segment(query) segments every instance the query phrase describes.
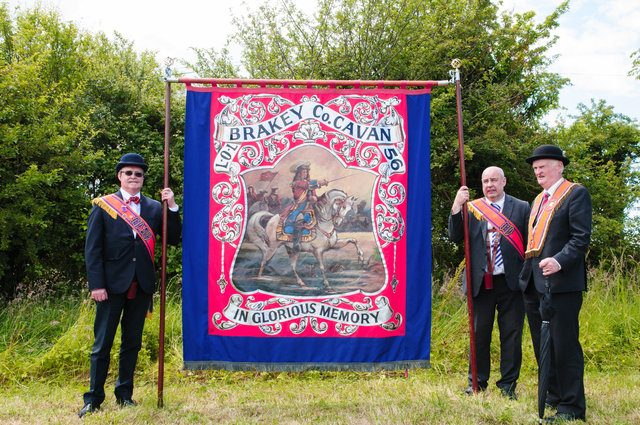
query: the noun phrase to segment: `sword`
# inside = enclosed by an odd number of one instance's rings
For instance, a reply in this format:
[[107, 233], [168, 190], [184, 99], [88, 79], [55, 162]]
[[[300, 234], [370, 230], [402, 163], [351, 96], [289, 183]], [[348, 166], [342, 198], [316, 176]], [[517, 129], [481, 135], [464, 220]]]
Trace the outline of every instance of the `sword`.
[[328, 184], [332, 182], [347, 178], [347, 177], [351, 177], [356, 175], [354, 174], [350, 175], [349, 175], [334, 179], [330, 180], [327, 181], [327, 185]]

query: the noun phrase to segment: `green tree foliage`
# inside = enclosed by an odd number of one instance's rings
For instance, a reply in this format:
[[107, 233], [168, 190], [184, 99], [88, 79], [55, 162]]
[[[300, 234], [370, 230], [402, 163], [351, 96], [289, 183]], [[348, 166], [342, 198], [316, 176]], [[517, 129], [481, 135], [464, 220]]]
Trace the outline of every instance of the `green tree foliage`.
[[[156, 197], [162, 186], [164, 123], [164, 90], [159, 68], [151, 53], [138, 54], [130, 43], [118, 36], [111, 42], [103, 33], [93, 36], [62, 20], [57, 12], [38, 8], [19, 12], [13, 19], [4, 3], [0, 8], [0, 297], [12, 297], [20, 284], [44, 285], [53, 280], [77, 280], [84, 275], [83, 253], [85, 225], [91, 198], [111, 192], [117, 188], [115, 165], [122, 154], [132, 151], [140, 152], [151, 166], [146, 183], [146, 192]], [[176, 159], [172, 165], [182, 171], [182, 162]]]
[[239, 70], [234, 66], [228, 49], [224, 47], [220, 52], [213, 48], [191, 48], [196, 55], [196, 61], [192, 63], [185, 60], [179, 61], [184, 65], [193, 71], [197, 75], [205, 78], [213, 76], [217, 78], [236, 78], [239, 74]]
[[632, 63], [632, 67], [629, 73], [630, 76], [634, 76], [638, 79], [640, 79], [640, 49], [638, 49], [631, 54]]
[[619, 257], [624, 253], [634, 255], [628, 248], [638, 246], [638, 233], [636, 228], [631, 226], [627, 219], [628, 208], [637, 203], [640, 198], [640, 171], [636, 165], [640, 156], [640, 128], [637, 121], [621, 114], [614, 113], [613, 108], [604, 101], [596, 102], [592, 100], [590, 107], [583, 104], [578, 105], [579, 113], [571, 124], [561, 122], [551, 131], [551, 139], [564, 149], [567, 156], [573, 161], [567, 168], [565, 175], [570, 180], [584, 184], [591, 192], [593, 207], [593, 230], [590, 256], [595, 258], [612, 256]]
[[[268, 4], [244, 18], [237, 18], [238, 31], [234, 38], [243, 48], [243, 63], [251, 78], [414, 80], [446, 80], [452, 58], [461, 58], [467, 183], [477, 193], [481, 193], [480, 175], [488, 165], [502, 166], [508, 178], [507, 191], [530, 201], [537, 190], [530, 167], [523, 160], [540, 140], [539, 134], [544, 131], [538, 120], [557, 104], [559, 89], [569, 82], [546, 69], [553, 62], [547, 52], [557, 39], [550, 33], [558, 26], [558, 17], [567, 10], [567, 3], [563, 3], [541, 23], [535, 23], [533, 12], [500, 14], [496, 5], [487, 0], [463, 0], [456, 2], [440, 0], [320, 0], [314, 16], [307, 16], [295, 8], [295, 2], [287, 0]], [[461, 177], [451, 170], [458, 170], [457, 124], [454, 86], [433, 90], [431, 148], [434, 260], [440, 264], [449, 267], [460, 260], [460, 253], [454, 255], [455, 247], [445, 238], [448, 214]]]

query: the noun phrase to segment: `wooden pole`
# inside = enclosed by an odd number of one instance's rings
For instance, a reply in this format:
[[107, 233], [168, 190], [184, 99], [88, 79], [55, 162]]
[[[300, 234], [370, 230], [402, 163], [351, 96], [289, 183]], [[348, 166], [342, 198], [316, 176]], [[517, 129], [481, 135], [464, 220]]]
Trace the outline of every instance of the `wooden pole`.
[[[158, 385], [158, 407], [163, 408], [164, 371], [165, 325], [166, 293], [167, 238], [168, 203], [164, 201], [163, 206], [162, 237], [161, 277], [160, 294], [159, 341]], [[171, 94], [171, 83], [167, 81], [165, 95], [165, 125], [164, 148], [164, 188], [169, 187], [169, 182], [170, 120]], [[171, 68], [167, 67], [169, 74]]]
[[[475, 340], [475, 329], [473, 317], [473, 290], [471, 278], [470, 249], [468, 208], [465, 202], [462, 208], [463, 223], [464, 231], [465, 264], [469, 326], [470, 338], [470, 359], [472, 379], [472, 387], [474, 392], [478, 392], [477, 371]], [[456, 90], [457, 115], [458, 127], [459, 154], [461, 181], [461, 186], [466, 186], [466, 175], [464, 155], [464, 147], [463, 126], [461, 100], [461, 88], [459, 68], [461, 64], [460, 59], [456, 59], [451, 63], [455, 70], [453, 74]]]

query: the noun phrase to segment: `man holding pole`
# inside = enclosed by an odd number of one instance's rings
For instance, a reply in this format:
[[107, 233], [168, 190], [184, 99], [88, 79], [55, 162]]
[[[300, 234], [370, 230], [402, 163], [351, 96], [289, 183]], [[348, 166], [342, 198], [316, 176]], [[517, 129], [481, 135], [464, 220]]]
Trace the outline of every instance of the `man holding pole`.
[[[464, 204], [468, 204], [469, 216], [470, 270], [473, 293], [473, 319], [474, 323], [478, 389], [483, 390], [487, 388], [490, 371], [490, 347], [495, 311], [498, 311], [501, 357], [500, 363], [501, 379], [495, 383], [505, 397], [516, 399], [515, 391], [522, 361], [522, 350], [521, 345], [524, 316], [523, 298], [518, 285], [518, 278], [524, 259], [524, 235], [526, 239], [526, 225], [530, 212], [528, 203], [504, 193], [506, 178], [502, 169], [493, 166], [485, 169], [482, 175], [482, 187], [485, 197], [469, 202], [469, 189], [463, 185], [457, 192], [449, 219], [449, 238], [455, 242], [462, 241], [464, 234], [462, 208]], [[470, 359], [469, 372], [469, 385], [464, 392], [470, 395], [473, 391]], [[463, 287], [466, 295], [466, 281]]]
[[592, 214], [590, 193], [582, 186], [568, 181], [562, 177], [564, 167], [570, 162], [559, 147], [552, 145], [543, 145], [536, 148], [533, 154], [525, 160], [531, 164], [538, 183], [543, 190], [534, 201], [529, 222], [526, 259], [521, 275], [520, 285], [524, 295], [525, 309], [528, 317], [536, 358], [540, 365], [540, 331], [542, 322], [539, 310], [540, 301], [545, 291], [545, 280], [549, 280], [553, 316], [550, 322], [551, 344], [551, 374], [546, 403], [557, 408], [557, 414], [545, 421], [556, 422], [585, 418], [586, 405], [583, 380], [584, 366], [583, 352], [579, 340], [579, 314], [582, 304], [582, 292], [587, 290], [585, 257], [590, 241]]
[[[91, 296], [96, 303], [96, 315], [94, 325], [94, 342], [90, 360], [90, 390], [83, 395], [84, 407], [77, 413], [81, 417], [98, 409], [105, 398], [104, 386], [109, 368], [111, 349], [119, 321], [121, 325], [121, 346], [119, 356], [119, 372], [115, 390], [116, 401], [121, 407], [135, 406], [132, 396], [135, 365], [141, 345], [145, 317], [151, 304], [156, 282], [154, 263], [155, 237], [162, 232], [163, 220], [163, 208], [161, 203], [145, 196], [140, 193], [148, 166], [139, 154], [129, 153], [124, 155], [115, 167], [121, 188], [118, 192], [93, 200], [94, 206], [88, 218], [85, 252], [85, 259]], [[163, 188], [160, 199], [167, 202], [168, 209], [167, 224], [167, 242], [175, 245], [180, 242], [181, 224], [173, 193], [170, 188]]]

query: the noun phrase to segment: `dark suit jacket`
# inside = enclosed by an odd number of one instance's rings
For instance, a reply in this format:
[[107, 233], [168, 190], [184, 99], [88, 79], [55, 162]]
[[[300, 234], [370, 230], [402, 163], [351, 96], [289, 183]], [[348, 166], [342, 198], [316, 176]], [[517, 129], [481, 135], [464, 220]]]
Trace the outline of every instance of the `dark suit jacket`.
[[540, 255], [527, 260], [522, 270], [520, 282], [521, 289], [525, 291], [530, 279], [533, 279], [537, 290], [541, 293], [545, 293], [545, 279], [539, 266], [541, 260], [548, 257], [552, 257], [561, 265], [561, 270], [549, 276], [552, 293], [583, 291], [587, 290], [585, 256], [590, 242], [592, 214], [590, 193], [582, 186], [578, 185], [574, 188], [560, 207], [556, 210], [549, 226], [547, 237]]
[[[487, 250], [486, 243], [487, 225], [486, 221], [476, 219], [473, 214], [469, 214], [469, 228], [471, 273], [473, 296], [477, 296], [484, 281], [484, 274], [487, 263]], [[501, 237], [500, 242], [504, 265], [506, 282], [509, 288], [513, 290], [518, 290], [518, 284], [519, 274], [522, 268], [523, 260], [519, 253], [505, 238]], [[527, 227], [530, 211], [530, 205], [526, 202], [505, 194], [505, 201], [502, 213], [517, 227], [526, 243], [527, 233]], [[462, 212], [454, 215], [450, 214], [448, 228], [449, 238], [455, 242], [464, 240], [464, 234]], [[466, 273], [463, 279], [463, 291], [466, 295]]]
[[[141, 289], [146, 293], [154, 293], [156, 279], [154, 265], [144, 244], [138, 236], [134, 238], [132, 228], [120, 217], [114, 219], [100, 207], [94, 206], [89, 216], [88, 221], [85, 250], [85, 259], [89, 286], [89, 290], [104, 288], [111, 294], [121, 294], [126, 292], [135, 276]], [[162, 204], [141, 194], [140, 209], [140, 214], [156, 235], [161, 234], [162, 228]], [[168, 223], [167, 242], [174, 245], [180, 243], [181, 231], [181, 224], [179, 213], [168, 211]], [[117, 191], [116, 195], [122, 199], [121, 191]]]

